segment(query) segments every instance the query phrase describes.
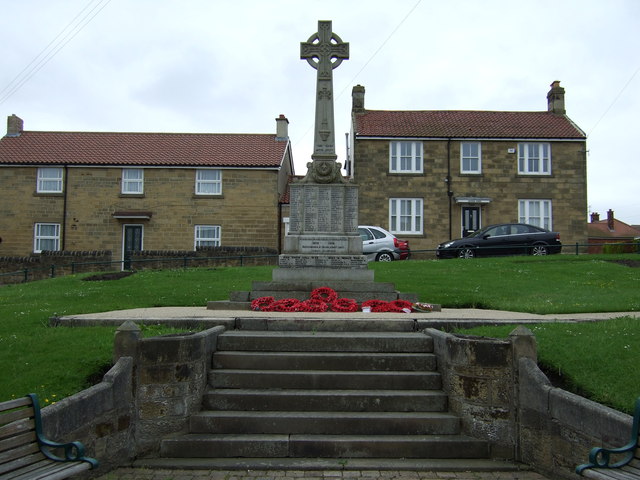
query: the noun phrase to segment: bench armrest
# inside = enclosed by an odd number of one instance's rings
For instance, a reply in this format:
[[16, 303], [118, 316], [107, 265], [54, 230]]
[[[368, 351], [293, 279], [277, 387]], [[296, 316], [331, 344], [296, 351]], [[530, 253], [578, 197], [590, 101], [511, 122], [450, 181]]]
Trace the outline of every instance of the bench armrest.
[[[592, 448], [589, 454], [589, 463], [583, 464], [576, 467], [575, 472], [580, 474], [585, 470], [591, 468], [619, 468], [629, 463], [634, 458], [638, 445], [638, 439], [640, 424], [640, 397], [636, 401], [632, 426], [631, 439], [626, 445], [616, 448], [610, 448], [596, 447]], [[611, 464], [611, 455], [625, 455], [622, 459]]]
[[[42, 432], [42, 421], [38, 398], [36, 394], [28, 394], [32, 401], [34, 410], [34, 416], [36, 435], [40, 449], [43, 455], [52, 460], [61, 462], [84, 461], [90, 464], [92, 469], [98, 467], [98, 461], [90, 457], [85, 457], [85, 446], [80, 442], [76, 441], [64, 443], [55, 442], [45, 438]], [[63, 449], [64, 456], [54, 454], [50, 449]]]

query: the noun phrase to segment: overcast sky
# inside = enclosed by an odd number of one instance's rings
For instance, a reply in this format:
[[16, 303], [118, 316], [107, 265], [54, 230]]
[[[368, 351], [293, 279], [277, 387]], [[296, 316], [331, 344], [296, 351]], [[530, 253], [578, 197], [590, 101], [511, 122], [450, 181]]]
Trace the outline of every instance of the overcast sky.
[[304, 174], [313, 149], [315, 72], [300, 56], [300, 44], [317, 31], [317, 20], [333, 20], [333, 31], [350, 45], [350, 58], [334, 71], [337, 160], [345, 161], [345, 135], [349, 130], [352, 86], [360, 84], [366, 87], [365, 107], [374, 110], [477, 110], [544, 111], [550, 83], [558, 79], [566, 90], [566, 113], [588, 136], [588, 208], [604, 217], [611, 208], [619, 220], [640, 225], [640, 154], [638, 150], [640, 105], [640, 0], [234, 0], [0, 0], [0, 116], [19, 115], [25, 122], [25, 130], [250, 133], [273, 133], [277, 115], [287, 115], [297, 174]]

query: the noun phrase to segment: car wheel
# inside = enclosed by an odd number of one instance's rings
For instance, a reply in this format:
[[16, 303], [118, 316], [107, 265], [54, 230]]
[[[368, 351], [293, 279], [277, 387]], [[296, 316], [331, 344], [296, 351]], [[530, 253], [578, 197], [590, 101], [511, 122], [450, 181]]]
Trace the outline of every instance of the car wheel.
[[458, 257], [466, 259], [473, 258], [475, 257], [475, 250], [472, 248], [468, 247], [465, 247], [461, 248], [458, 254]]
[[537, 244], [539, 245], [534, 245], [531, 250], [531, 255], [540, 256], [549, 254], [548, 253], [548, 249], [546, 245], [542, 244]]
[[383, 262], [390, 262], [394, 260], [393, 256], [391, 253], [387, 252], [380, 252], [376, 257], [376, 261]]

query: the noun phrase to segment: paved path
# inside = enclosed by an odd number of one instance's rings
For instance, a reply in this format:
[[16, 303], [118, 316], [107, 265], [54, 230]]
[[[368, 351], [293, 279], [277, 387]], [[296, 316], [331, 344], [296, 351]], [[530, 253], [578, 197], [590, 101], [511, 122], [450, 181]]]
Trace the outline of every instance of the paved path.
[[277, 479], [296, 480], [397, 480], [503, 480], [544, 480], [547, 478], [531, 471], [505, 472], [471, 472], [419, 471], [340, 470], [326, 471], [257, 471], [189, 470], [170, 470], [122, 467], [96, 479], [99, 480], [261, 480], [273, 480]]

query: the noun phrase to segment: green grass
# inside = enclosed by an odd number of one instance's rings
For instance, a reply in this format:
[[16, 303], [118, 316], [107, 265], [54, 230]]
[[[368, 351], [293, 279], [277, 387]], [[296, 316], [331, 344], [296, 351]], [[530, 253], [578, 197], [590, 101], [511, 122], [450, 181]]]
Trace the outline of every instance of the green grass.
[[[48, 404], [90, 386], [88, 378], [108, 366], [111, 357], [114, 327], [50, 328], [48, 324], [49, 317], [154, 306], [204, 306], [208, 300], [226, 300], [232, 290], [250, 290], [252, 281], [269, 281], [273, 267], [227, 267], [229, 268], [146, 271], [118, 280], [92, 282], [82, 281], [88, 274], [64, 277], [30, 283], [0, 287], [0, 400], [35, 392]], [[640, 270], [609, 262], [615, 259], [640, 260], [637, 255], [615, 256], [577, 256], [564, 255], [541, 258], [525, 257], [465, 260], [396, 262], [370, 265], [376, 272], [376, 280], [394, 282], [398, 290], [418, 293], [421, 301], [439, 303], [446, 307], [473, 307], [539, 313], [561, 313], [640, 310]], [[547, 348], [545, 337], [539, 337], [541, 358], [574, 376], [570, 371], [575, 363], [586, 365], [586, 370], [599, 369], [602, 373], [590, 373], [602, 391], [619, 389], [607, 380], [613, 377], [632, 379], [633, 367], [640, 359], [633, 342], [629, 348], [601, 340], [603, 333], [586, 333], [593, 341], [593, 349], [602, 348], [604, 359], [618, 355], [618, 350], [631, 356], [630, 361], [624, 356], [623, 370], [610, 370], [607, 362], [590, 360], [593, 350], [580, 351], [568, 346], [557, 331], [558, 341]], [[574, 362], [546, 354], [547, 350], [564, 351]], [[610, 404], [622, 410], [629, 401], [611, 400]], [[624, 337], [625, 333], [618, 330], [607, 333], [608, 338]], [[157, 334], [159, 330], [151, 328], [148, 334]], [[638, 334], [634, 329], [632, 338], [637, 342]]]

